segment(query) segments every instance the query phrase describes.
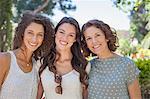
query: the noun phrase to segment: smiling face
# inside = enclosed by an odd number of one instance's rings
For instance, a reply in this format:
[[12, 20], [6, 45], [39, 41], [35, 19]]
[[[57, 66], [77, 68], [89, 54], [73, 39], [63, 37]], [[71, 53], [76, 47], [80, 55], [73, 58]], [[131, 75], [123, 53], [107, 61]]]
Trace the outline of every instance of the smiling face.
[[76, 40], [76, 30], [74, 26], [68, 23], [63, 23], [63, 24], [59, 26], [57, 31], [56, 32], [55, 36], [56, 36], [55, 40], [56, 44], [56, 49], [59, 50], [68, 50], [69, 48], [69, 51], [71, 47]]
[[27, 50], [32, 51], [30, 52], [34, 52], [42, 43], [44, 38], [44, 29], [42, 25], [40, 24], [39, 24], [32, 22], [25, 30], [24, 35], [23, 42], [22, 46], [26, 46]]
[[87, 28], [84, 32], [85, 39], [88, 47], [93, 53], [98, 55], [109, 50], [107, 43], [108, 41], [105, 37], [104, 33], [100, 29], [93, 26], [91, 26]]

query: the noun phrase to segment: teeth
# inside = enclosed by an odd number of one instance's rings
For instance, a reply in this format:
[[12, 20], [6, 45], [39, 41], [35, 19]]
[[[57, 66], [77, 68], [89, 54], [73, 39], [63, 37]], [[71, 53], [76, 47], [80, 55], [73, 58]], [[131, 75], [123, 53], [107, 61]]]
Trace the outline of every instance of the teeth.
[[66, 45], [67, 43], [68, 42], [60, 41], [61, 44]]
[[32, 43], [30, 43], [30, 45], [35, 46], [38, 44]]
[[94, 46], [92, 47], [94, 48], [98, 48], [100, 46], [98, 45]]

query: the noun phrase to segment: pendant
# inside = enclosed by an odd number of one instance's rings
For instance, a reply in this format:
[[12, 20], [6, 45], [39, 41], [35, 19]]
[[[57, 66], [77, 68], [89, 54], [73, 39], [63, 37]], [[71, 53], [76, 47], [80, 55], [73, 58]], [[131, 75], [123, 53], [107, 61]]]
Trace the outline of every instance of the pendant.
[[29, 62], [27, 65], [28, 66], [30, 66]]

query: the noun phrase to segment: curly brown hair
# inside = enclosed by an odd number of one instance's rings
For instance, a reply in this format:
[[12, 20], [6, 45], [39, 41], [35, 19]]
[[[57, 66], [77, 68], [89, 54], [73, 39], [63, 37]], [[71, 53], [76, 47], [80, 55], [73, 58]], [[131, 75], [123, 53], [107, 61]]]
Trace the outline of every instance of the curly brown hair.
[[90, 20], [82, 26], [82, 32], [81, 30], [82, 34], [82, 46], [84, 55], [87, 57], [91, 55], [93, 56], [97, 56], [92, 52], [91, 52], [87, 46], [86, 41], [84, 35], [85, 30], [90, 27], [93, 26], [101, 30], [101, 32], [102, 30], [104, 34], [106, 38], [106, 39], [110, 40], [107, 42], [109, 50], [112, 51], [116, 51], [116, 50], [118, 46], [119, 48], [117, 35], [115, 29], [113, 29], [107, 24], [102, 21], [95, 19], [94, 20]]
[[46, 17], [40, 14], [35, 14], [29, 11], [25, 12], [21, 18], [21, 19], [18, 25], [15, 30], [15, 33], [13, 43], [13, 50], [16, 49], [20, 48], [23, 42], [24, 33], [26, 28], [33, 22], [39, 24], [41, 24], [44, 28], [44, 38], [42, 44], [38, 49], [33, 52], [33, 56], [36, 60], [40, 58], [38, 57], [43, 58], [44, 56], [48, 56], [47, 55], [50, 51], [51, 47], [52, 48], [54, 40], [54, 27], [49, 18]]

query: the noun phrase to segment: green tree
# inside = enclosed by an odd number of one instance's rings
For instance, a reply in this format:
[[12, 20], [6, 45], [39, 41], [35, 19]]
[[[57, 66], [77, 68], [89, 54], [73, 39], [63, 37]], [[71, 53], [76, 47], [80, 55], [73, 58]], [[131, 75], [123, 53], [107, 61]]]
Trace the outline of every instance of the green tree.
[[130, 26], [131, 26], [130, 29], [131, 35], [136, 38], [141, 42], [143, 39], [148, 33], [149, 30], [150, 32], [150, 29], [146, 27], [149, 27], [150, 19], [150, 0], [112, 0], [116, 6], [117, 7], [123, 11], [129, 14], [129, 16], [131, 21]]
[[45, 13], [49, 15], [54, 15], [53, 10], [54, 9], [58, 9], [65, 13], [67, 13], [67, 11], [71, 10], [75, 10], [76, 8], [77, 7], [73, 4], [72, 0], [13, 0], [13, 2], [17, 12], [14, 19], [15, 19], [16, 22], [21, 15], [23, 11], [28, 10], [34, 11], [34, 13]]
[[11, 37], [12, 33], [12, 25], [11, 21], [12, 17], [12, 10], [11, 12], [12, 4], [12, 0], [0, 0], [0, 50], [1, 52], [6, 51], [9, 49], [10, 49], [11, 45], [12, 35]]
[[[23, 12], [26, 10], [30, 10], [34, 12], [35, 13], [45, 13], [50, 15], [54, 15], [53, 10], [54, 9], [58, 9], [65, 13], [70, 10], [75, 10], [76, 8], [76, 7], [71, 0], [0, 0], [0, 50], [1, 52], [9, 50], [11, 47], [12, 41], [12, 21], [18, 23], [18, 20]], [[12, 16], [12, 6], [13, 4], [13, 9], [15, 9], [15, 10]]]

